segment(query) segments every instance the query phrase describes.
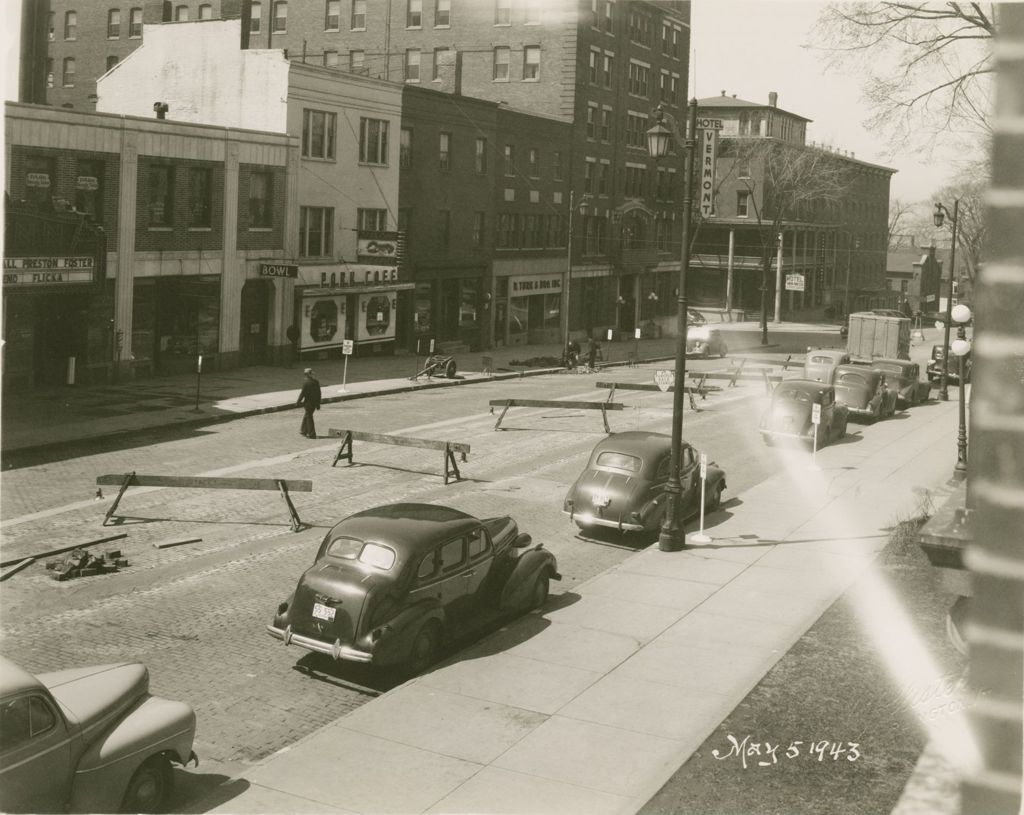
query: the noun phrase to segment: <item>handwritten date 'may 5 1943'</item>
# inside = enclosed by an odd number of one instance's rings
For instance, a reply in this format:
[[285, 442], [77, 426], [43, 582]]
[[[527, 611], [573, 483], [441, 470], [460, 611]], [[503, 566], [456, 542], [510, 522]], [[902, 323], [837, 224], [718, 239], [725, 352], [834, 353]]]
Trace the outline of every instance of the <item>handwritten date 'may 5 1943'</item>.
[[778, 753], [784, 742], [771, 743], [768, 739], [763, 742], [751, 741], [749, 734], [740, 741], [730, 734], [726, 736], [729, 743], [728, 751], [712, 750], [712, 755], [717, 759], [740, 758], [744, 770], [749, 766], [771, 766], [777, 764], [781, 758], [796, 759], [803, 753], [820, 762], [828, 758], [837, 761], [842, 758], [852, 762], [861, 757], [859, 743], [822, 740], [805, 742], [798, 740], [790, 741], [783, 753]]

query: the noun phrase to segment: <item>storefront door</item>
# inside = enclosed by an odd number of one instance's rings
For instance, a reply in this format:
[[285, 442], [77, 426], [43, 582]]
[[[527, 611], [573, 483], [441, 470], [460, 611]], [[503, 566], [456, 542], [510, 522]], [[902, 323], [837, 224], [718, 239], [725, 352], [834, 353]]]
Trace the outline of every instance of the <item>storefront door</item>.
[[261, 280], [248, 280], [243, 287], [241, 300], [240, 343], [240, 365], [245, 366], [266, 364], [267, 328], [267, 321], [269, 306], [269, 283]]
[[85, 301], [79, 294], [40, 294], [36, 299], [35, 312], [34, 350], [35, 385], [58, 385], [67, 383], [70, 357], [75, 357], [76, 368], [85, 365]]

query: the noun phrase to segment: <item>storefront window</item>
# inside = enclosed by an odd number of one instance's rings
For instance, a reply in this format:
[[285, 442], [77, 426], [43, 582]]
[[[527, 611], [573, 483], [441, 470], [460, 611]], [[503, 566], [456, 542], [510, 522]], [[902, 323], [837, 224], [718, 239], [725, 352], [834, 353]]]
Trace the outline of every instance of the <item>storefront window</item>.
[[459, 329], [478, 329], [478, 321], [477, 308], [479, 283], [478, 279], [464, 279], [461, 285], [461, 298], [459, 314]]
[[[134, 285], [132, 324], [131, 353], [137, 363], [151, 363], [154, 357], [155, 343], [156, 309], [156, 280], [137, 280]], [[114, 354], [116, 360], [118, 352], [115, 344]]]
[[561, 315], [561, 293], [557, 294], [548, 294], [544, 295], [544, 328], [549, 329], [557, 329], [560, 327]]
[[519, 334], [525, 334], [529, 328], [528, 319], [528, 310], [529, 298], [525, 297], [516, 297], [509, 300], [509, 323], [508, 330], [510, 335]]
[[53, 187], [55, 171], [55, 162], [53, 158], [40, 156], [28, 156], [26, 162], [25, 197], [28, 202], [46, 211], [52, 207], [51, 197], [53, 193]]
[[416, 282], [415, 287], [415, 335], [420, 336], [431, 335], [433, 330], [432, 323], [432, 282]]
[[99, 161], [83, 160], [78, 162], [76, 185], [76, 196], [75, 207], [78, 212], [86, 213], [98, 222], [102, 222], [102, 187], [103, 163]]
[[158, 289], [157, 323], [158, 329], [158, 351], [162, 368], [174, 357], [192, 358], [200, 354], [213, 354], [219, 350], [219, 280], [187, 279], [162, 279], [157, 281]]

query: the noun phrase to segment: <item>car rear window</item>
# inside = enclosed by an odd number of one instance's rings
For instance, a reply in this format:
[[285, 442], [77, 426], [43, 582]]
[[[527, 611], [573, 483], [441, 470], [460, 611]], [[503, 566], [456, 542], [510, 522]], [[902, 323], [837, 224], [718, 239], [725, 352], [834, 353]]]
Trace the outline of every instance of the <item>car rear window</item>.
[[811, 394], [804, 390], [792, 388], [781, 388], [776, 391], [776, 399], [801, 402], [811, 402]]
[[811, 361], [812, 363], [825, 364], [835, 364], [835, 359], [830, 356], [815, 355], [817, 356], [812, 356]]
[[596, 465], [602, 467], [609, 467], [637, 472], [641, 469], [641, 459], [637, 457], [622, 453], [609, 451], [601, 452], [596, 461]]
[[857, 384], [867, 384], [867, 378], [861, 374], [855, 373], [844, 373], [840, 375], [839, 381], [844, 383]]
[[396, 558], [394, 550], [382, 544], [345, 537], [339, 537], [329, 544], [326, 554], [339, 559], [355, 561], [384, 570], [388, 570], [394, 565]]

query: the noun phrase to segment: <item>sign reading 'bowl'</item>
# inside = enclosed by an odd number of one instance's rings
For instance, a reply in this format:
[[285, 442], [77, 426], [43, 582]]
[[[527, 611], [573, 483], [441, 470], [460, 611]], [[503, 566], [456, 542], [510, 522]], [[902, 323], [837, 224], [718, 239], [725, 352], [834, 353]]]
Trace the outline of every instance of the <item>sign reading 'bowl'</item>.
[[666, 392], [675, 384], [675, 371], [662, 369], [655, 372], [654, 381], [662, 392]]

